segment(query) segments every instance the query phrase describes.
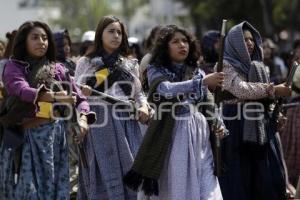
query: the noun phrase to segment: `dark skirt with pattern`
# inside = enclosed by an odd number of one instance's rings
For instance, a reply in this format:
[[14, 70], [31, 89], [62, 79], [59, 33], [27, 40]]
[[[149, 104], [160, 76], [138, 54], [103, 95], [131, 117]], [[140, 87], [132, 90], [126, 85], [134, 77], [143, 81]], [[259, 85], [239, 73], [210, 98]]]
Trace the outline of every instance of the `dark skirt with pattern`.
[[282, 131], [281, 136], [282, 145], [285, 159], [289, 177], [290, 182], [295, 186], [297, 185], [298, 179], [300, 176], [300, 106], [299, 106], [292, 108], [288, 109], [287, 114], [287, 121], [285, 129]]
[[[224, 200], [285, 200], [285, 175], [281, 156], [279, 148], [278, 135], [273, 135], [268, 119], [266, 119], [266, 128], [269, 140], [265, 145], [261, 146], [245, 143], [242, 140], [243, 120], [243, 116], [241, 116], [241, 120], [233, 119], [235, 120], [225, 120], [225, 124], [230, 133], [230, 135], [222, 140], [222, 157], [224, 169], [224, 174], [219, 179], [222, 193]], [[238, 116], [237, 113], [238, 112], [237, 105], [224, 105], [223, 112], [224, 117], [229, 117]], [[244, 113], [242, 108], [240, 113]]]
[[63, 200], [69, 199], [69, 184], [68, 147], [66, 137], [65, 125], [62, 121], [57, 121], [42, 125], [36, 128], [28, 129], [24, 130], [24, 143], [22, 147], [20, 171], [18, 179], [16, 180], [12, 169], [13, 163], [13, 154], [11, 149], [5, 149], [3, 143], [0, 148], [0, 200], [10, 200], [14, 199], [19, 200], [54, 200], [52, 199]]

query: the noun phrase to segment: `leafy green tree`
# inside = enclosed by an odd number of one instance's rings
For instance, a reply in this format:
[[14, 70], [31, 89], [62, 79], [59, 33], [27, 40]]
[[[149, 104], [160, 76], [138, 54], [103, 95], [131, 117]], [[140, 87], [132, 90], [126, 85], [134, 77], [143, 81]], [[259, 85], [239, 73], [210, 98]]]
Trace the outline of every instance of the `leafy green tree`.
[[89, 30], [95, 30], [98, 23], [101, 17], [105, 15], [112, 14], [117, 16], [122, 17], [126, 24], [127, 25], [134, 12], [139, 6], [148, 2], [147, 0], [119, 0], [121, 6], [120, 10], [113, 9], [110, 5], [119, 1], [104, 0], [41, 0], [44, 6], [55, 7], [60, 8], [61, 12], [61, 18], [51, 21], [50, 20], [51, 25], [60, 27], [68, 29], [71, 35], [75, 40], [79, 40], [80, 37], [84, 31]]
[[229, 25], [231, 26], [245, 20], [247, 20], [258, 28], [262, 35], [271, 37], [280, 31], [284, 28], [294, 31], [300, 28], [300, 1], [296, 0], [252, 0], [250, 1], [240, 0], [176, 0], [183, 2], [186, 7], [190, 9], [190, 14], [196, 28], [196, 33], [199, 37], [203, 31], [207, 29], [219, 29], [221, 25], [221, 20], [224, 18], [230, 20]]
[[61, 17], [58, 19], [49, 22], [54, 26], [58, 26], [62, 28], [67, 28], [72, 36], [75, 40], [79, 40], [80, 36], [87, 30], [95, 30], [98, 23], [101, 17], [108, 14], [111, 14], [112, 10], [108, 0], [44, 0], [44, 6], [54, 6], [60, 8], [61, 12]]

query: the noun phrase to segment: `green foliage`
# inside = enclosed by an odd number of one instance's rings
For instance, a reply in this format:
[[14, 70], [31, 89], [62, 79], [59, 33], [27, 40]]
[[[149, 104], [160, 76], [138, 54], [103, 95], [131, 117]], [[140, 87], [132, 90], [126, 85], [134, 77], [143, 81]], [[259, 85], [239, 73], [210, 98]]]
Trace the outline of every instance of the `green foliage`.
[[[101, 17], [105, 15], [111, 14], [115, 15], [119, 17], [123, 16], [123, 21], [127, 22], [134, 13], [134, 12], [139, 6], [148, 2], [148, 0], [113, 0], [115, 1], [109, 0], [43, 0], [44, 6], [53, 7], [59, 7], [61, 10], [61, 17], [56, 20], [50, 21], [51, 26], [57, 26], [62, 28], [66, 28], [70, 31], [71, 36], [74, 41], [78, 41], [83, 33], [88, 30], [95, 30], [98, 23]], [[110, 6], [114, 3], [118, 3], [122, 4], [120, 10], [115, 10]]]
[[48, 6], [58, 6], [61, 10], [61, 16], [59, 19], [49, 22], [54, 26], [58, 26], [62, 28], [67, 28], [72, 36], [75, 40], [79, 40], [82, 33], [88, 30], [95, 30], [96, 27], [101, 17], [111, 13], [111, 8], [109, 5], [108, 0], [44, 0], [44, 4]]
[[299, 19], [300, 15], [299, 10], [299, 1], [297, 0], [280, 0], [274, 2], [273, 19], [275, 23], [278, 27], [283, 27], [285, 26], [292, 27], [298, 23], [299, 23]]
[[221, 25], [221, 20], [224, 18], [230, 20], [230, 24], [233, 25], [242, 21], [246, 20], [253, 24], [263, 34], [269, 36], [278, 32], [283, 28], [287, 28], [292, 31], [300, 28], [300, 0], [247, 0], [249, 1], [241, 0], [176, 0], [183, 3], [190, 11], [194, 24], [197, 30], [198, 34], [202, 33], [205, 29], [218, 29]]

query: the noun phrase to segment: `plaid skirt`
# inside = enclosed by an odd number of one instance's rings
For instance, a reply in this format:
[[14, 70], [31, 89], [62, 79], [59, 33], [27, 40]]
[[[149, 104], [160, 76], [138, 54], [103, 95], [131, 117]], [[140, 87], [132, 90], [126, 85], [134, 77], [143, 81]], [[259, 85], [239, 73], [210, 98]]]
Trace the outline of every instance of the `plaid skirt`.
[[285, 128], [281, 134], [282, 145], [285, 159], [288, 171], [289, 177], [290, 182], [295, 186], [296, 186], [298, 179], [300, 175], [300, 106], [299, 106], [288, 109], [287, 114], [287, 123]]

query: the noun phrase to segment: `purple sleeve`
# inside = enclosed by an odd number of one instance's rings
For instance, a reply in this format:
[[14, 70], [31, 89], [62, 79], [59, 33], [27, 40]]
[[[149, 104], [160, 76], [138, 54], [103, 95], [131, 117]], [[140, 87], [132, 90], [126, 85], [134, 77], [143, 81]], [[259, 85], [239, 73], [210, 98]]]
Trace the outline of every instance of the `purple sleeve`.
[[74, 92], [76, 92], [77, 102], [76, 101], [76, 106], [80, 113], [84, 115], [86, 115], [88, 124], [93, 124], [96, 120], [96, 113], [90, 111], [90, 107], [85, 96], [83, 95], [81, 91], [76, 85], [73, 78], [71, 78], [72, 86]]
[[9, 95], [12, 95], [17, 96], [23, 101], [31, 103], [35, 103], [37, 99], [39, 91], [40, 91], [43, 86], [42, 86], [38, 89], [30, 87], [28, 82], [26, 81], [25, 74], [25, 66], [19, 65], [10, 61], [6, 64], [6, 66], [3, 73], [3, 82], [5, 86], [5, 88]]
[[56, 79], [61, 81], [70, 80], [71, 87], [73, 92], [76, 93], [76, 107], [78, 111], [82, 114], [87, 116], [88, 122], [88, 124], [91, 124], [95, 122], [96, 120], [96, 115], [95, 113], [90, 111], [90, 107], [85, 96], [82, 94], [81, 90], [77, 87], [73, 78], [69, 76], [67, 77], [65, 77], [65, 70], [62, 64], [58, 63], [56, 65]]

